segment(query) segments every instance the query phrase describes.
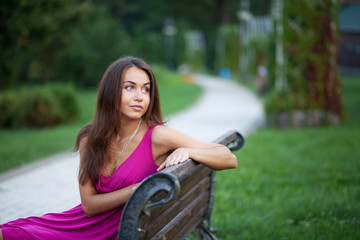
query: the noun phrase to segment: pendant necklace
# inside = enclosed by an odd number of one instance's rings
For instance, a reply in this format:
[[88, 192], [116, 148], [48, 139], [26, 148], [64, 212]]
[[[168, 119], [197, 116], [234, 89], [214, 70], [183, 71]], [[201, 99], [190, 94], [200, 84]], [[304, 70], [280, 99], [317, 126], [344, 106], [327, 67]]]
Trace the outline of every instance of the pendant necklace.
[[123, 153], [126, 149], [132, 140], [133, 138], [136, 134], [139, 128], [142, 121], [142, 118], [140, 118], [139, 122], [135, 130], [130, 137], [128, 137], [124, 139], [119, 143], [117, 144], [119, 144], [125, 140], [125, 139], [129, 138], [118, 155], [117, 158], [116, 164], [111, 168], [111, 172], [113, 173], [109, 174], [111, 176], [114, 172], [117, 167], [117, 166], [119, 163], [121, 157]]

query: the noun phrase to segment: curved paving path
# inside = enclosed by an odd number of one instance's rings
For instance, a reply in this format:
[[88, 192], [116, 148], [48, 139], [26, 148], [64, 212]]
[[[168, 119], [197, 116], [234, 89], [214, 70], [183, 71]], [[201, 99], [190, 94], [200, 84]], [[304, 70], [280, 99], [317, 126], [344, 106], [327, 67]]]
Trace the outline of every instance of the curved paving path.
[[257, 128], [263, 125], [264, 121], [264, 114], [262, 104], [255, 94], [236, 83], [232, 81], [219, 78], [201, 75], [196, 75], [196, 81], [205, 91], [197, 103], [184, 111], [170, 116], [168, 125], [184, 132], [201, 140], [212, 141], [223, 134], [230, 130], [237, 130], [245, 136]]
[[[80, 203], [80, 197], [78, 192], [77, 179], [78, 164], [79, 160], [78, 155], [74, 153], [61, 153], [37, 162], [0, 175], [0, 224], [22, 217], [42, 215], [49, 212], [59, 212], [70, 209]], [[264, 115], [262, 106], [260, 100], [251, 92], [231, 81], [218, 78], [201, 75], [195, 75], [196, 82], [204, 88], [203, 94], [197, 103], [188, 109], [173, 115], [169, 117], [168, 125], [202, 140], [212, 141], [229, 130], [238, 130], [246, 136], [254, 130], [262, 125], [264, 121]]]

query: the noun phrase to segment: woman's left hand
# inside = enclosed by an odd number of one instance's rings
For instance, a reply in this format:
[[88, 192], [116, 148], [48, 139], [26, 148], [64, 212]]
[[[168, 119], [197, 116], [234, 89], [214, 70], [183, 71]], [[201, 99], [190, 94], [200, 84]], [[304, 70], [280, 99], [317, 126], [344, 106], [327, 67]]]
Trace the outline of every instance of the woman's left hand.
[[180, 163], [184, 162], [189, 159], [189, 155], [185, 148], [178, 148], [169, 155], [166, 159], [159, 167], [156, 171], [160, 171], [165, 168], [176, 165]]

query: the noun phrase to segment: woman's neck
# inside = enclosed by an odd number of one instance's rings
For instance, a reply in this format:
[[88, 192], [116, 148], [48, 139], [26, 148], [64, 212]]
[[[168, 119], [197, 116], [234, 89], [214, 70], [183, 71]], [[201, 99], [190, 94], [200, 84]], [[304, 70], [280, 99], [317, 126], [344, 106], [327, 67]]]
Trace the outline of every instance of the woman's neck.
[[128, 119], [126, 120], [122, 120], [121, 125], [121, 129], [118, 136], [116, 137], [119, 139], [116, 139], [121, 141], [121, 140], [126, 138], [133, 134], [136, 130], [137, 129], [139, 130], [142, 124], [141, 125], [142, 121], [139, 119]]

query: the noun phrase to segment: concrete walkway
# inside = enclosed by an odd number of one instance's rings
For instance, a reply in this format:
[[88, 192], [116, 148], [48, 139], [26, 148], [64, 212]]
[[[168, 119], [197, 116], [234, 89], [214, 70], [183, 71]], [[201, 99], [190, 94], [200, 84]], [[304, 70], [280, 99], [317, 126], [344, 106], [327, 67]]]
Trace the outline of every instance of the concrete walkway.
[[[49, 212], [59, 212], [67, 210], [79, 204], [80, 199], [77, 182], [77, 176], [79, 160], [78, 154], [72, 153], [61, 153], [37, 162], [0, 175], [0, 224], [19, 218], [30, 216], [39, 216]], [[246, 136], [257, 128], [263, 125], [264, 119], [264, 115], [262, 105], [256, 95], [235, 83], [231, 81], [217, 78], [200, 75], [195, 75], [196, 82], [203, 87], [204, 91], [198, 102], [188, 109], [184, 111], [173, 115], [169, 117], [168, 126], [184, 132], [201, 140], [212, 141], [221, 135], [231, 130], [237, 130]]]
[[264, 115], [262, 105], [256, 95], [238, 84], [232, 81], [215, 77], [200, 75], [196, 75], [196, 81], [205, 91], [197, 103], [184, 111], [170, 116], [168, 125], [174, 128], [182, 131], [201, 140], [212, 141], [223, 134], [230, 130], [237, 130], [246, 136], [251, 132], [264, 124]]

